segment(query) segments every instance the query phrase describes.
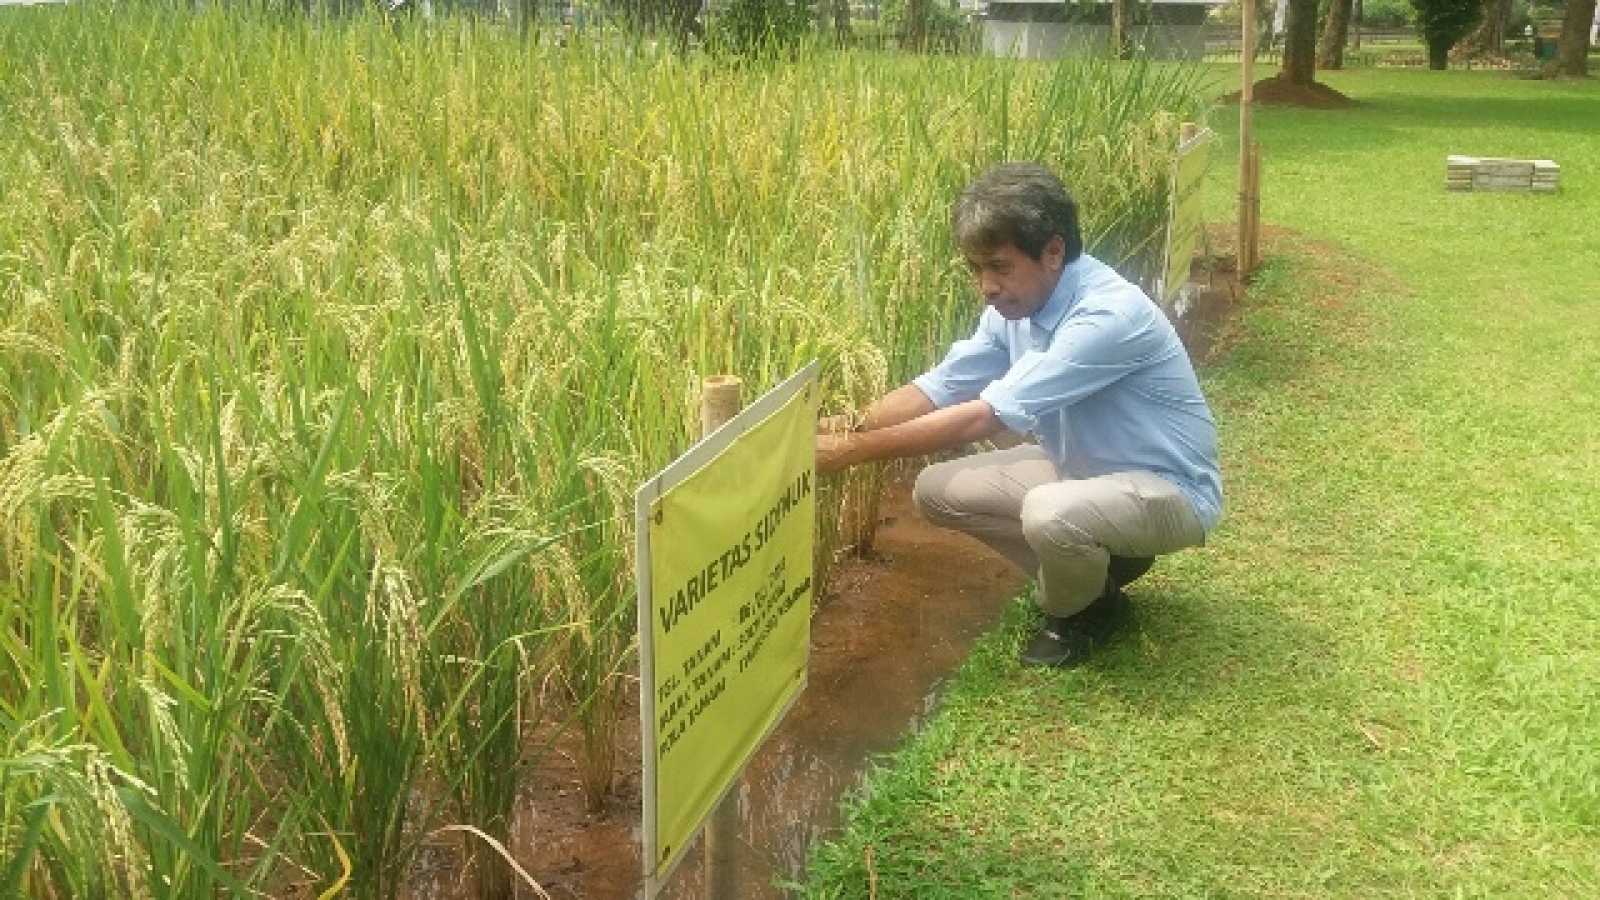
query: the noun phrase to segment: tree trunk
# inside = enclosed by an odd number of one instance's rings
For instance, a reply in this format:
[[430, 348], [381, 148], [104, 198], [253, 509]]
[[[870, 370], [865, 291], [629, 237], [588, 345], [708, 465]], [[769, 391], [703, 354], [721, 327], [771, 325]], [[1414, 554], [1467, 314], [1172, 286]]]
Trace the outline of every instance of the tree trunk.
[[1114, 58], [1124, 60], [1131, 59], [1133, 55], [1133, 43], [1131, 36], [1135, 20], [1135, 0], [1112, 0], [1111, 7], [1112, 16], [1110, 33], [1111, 45], [1110, 50]]
[[841, 44], [849, 44], [853, 38], [850, 0], [833, 0], [832, 6], [833, 14], [833, 23], [836, 36]]
[[928, 22], [930, 15], [929, 5], [932, 0], [906, 0], [905, 31], [902, 39], [904, 48], [914, 51], [921, 51], [926, 47]]
[[848, 0], [816, 0], [814, 7], [816, 29], [819, 36], [832, 32], [840, 45], [849, 44], [851, 37], [850, 16]]
[[1587, 76], [1587, 58], [1590, 45], [1590, 32], [1596, 9], [1596, 0], [1568, 0], [1557, 53], [1556, 67], [1558, 75], [1574, 78], [1581, 78]]
[[1427, 42], [1427, 51], [1430, 70], [1442, 71], [1448, 69], [1449, 56], [1451, 44], [1428, 37]]
[[1317, 68], [1325, 70], [1337, 70], [1342, 69], [1344, 50], [1350, 22], [1353, 0], [1331, 0], [1327, 18], [1317, 51]]
[[1474, 30], [1457, 44], [1453, 52], [1459, 58], [1502, 57], [1506, 25], [1510, 17], [1511, 0], [1484, 0], [1481, 20]]
[[1318, 0], [1288, 0], [1285, 41], [1283, 51], [1283, 66], [1279, 77], [1293, 85], [1308, 85], [1315, 82], [1315, 58], [1317, 43], [1316, 29], [1318, 9]]

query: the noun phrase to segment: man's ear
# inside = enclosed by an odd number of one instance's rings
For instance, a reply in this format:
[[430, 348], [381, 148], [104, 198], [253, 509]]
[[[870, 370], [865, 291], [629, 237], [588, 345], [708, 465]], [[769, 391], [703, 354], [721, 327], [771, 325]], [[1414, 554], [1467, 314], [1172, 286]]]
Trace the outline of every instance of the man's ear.
[[1041, 256], [1041, 262], [1045, 267], [1054, 272], [1059, 272], [1064, 268], [1066, 252], [1065, 239], [1059, 235], [1054, 235], [1046, 243], [1042, 249]]

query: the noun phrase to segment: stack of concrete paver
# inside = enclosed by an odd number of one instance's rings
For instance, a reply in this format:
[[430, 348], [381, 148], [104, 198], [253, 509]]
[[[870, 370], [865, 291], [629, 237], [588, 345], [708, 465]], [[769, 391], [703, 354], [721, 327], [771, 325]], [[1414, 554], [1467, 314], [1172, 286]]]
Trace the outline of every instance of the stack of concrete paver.
[[1559, 189], [1560, 166], [1550, 160], [1527, 160], [1451, 155], [1447, 157], [1445, 188], [1450, 191], [1498, 191], [1552, 193]]

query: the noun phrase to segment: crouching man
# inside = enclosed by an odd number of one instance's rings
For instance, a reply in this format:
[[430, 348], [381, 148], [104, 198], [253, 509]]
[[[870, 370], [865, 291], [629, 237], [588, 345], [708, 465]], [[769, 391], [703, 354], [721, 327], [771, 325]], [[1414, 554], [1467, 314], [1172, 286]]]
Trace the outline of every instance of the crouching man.
[[1046, 168], [1026, 162], [999, 165], [968, 186], [952, 206], [952, 229], [986, 306], [971, 337], [954, 343], [941, 364], [872, 404], [855, 432], [818, 437], [818, 474], [829, 474], [863, 462], [933, 454], [1011, 431], [1032, 435], [1037, 441], [931, 465], [917, 479], [914, 498], [922, 515], [935, 524], [972, 534], [1037, 578], [1036, 599], [1044, 621], [1021, 655], [1024, 664], [1068, 667], [1084, 660], [1129, 620], [1124, 586], [1147, 570], [1157, 556], [1202, 544], [1221, 516], [1222, 498], [1215, 425], [1188, 356], [1166, 315], [1136, 286], [1083, 252], [1076, 205], [1063, 184]]

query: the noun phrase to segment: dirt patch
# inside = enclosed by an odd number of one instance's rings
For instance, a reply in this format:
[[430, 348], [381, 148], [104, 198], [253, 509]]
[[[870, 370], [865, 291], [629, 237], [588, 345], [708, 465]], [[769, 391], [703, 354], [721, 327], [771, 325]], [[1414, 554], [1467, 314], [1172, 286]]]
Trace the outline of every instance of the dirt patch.
[[[1316, 82], [1306, 85], [1293, 84], [1280, 76], [1273, 76], [1258, 81], [1253, 85], [1252, 98], [1254, 104], [1264, 106], [1281, 106], [1316, 109], [1339, 109], [1357, 106], [1359, 102], [1324, 84]], [[1235, 104], [1239, 103], [1240, 91], [1234, 91], [1221, 98], [1222, 103]]]
[[1191, 269], [1188, 304], [1175, 319], [1175, 327], [1193, 362], [1198, 366], [1210, 363], [1223, 357], [1232, 345], [1234, 316], [1245, 294], [1245, 287], [1238, 277], [1235, 256], [1231, 254], [1197, 258]]

